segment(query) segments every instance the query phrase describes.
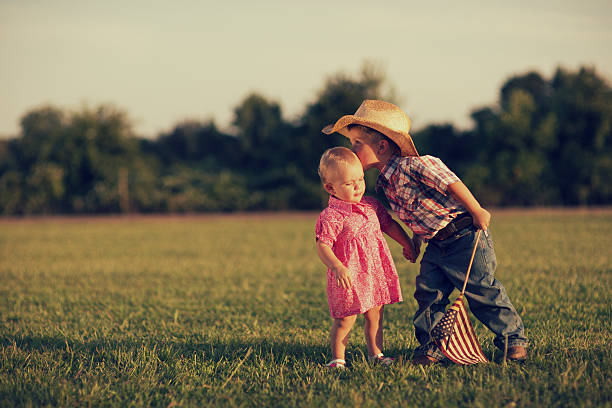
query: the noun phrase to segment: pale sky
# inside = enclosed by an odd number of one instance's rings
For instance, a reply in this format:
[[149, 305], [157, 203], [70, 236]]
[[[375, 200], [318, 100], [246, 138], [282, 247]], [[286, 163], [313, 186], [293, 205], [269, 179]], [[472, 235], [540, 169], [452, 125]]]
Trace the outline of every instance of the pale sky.
[[591, 66], [610, 83], [612, 76], [612, 0], [428, 1], [402, 1], [312, 0], [296, 2], [276, 0], [245, 1], [145, 0], [0, 0], [0, 137], [17, 136], [21, 115], [34, 108], [49, 104], [68, 111], [111, 103], [128, 114], [138, 136], [154, 137], [185, 119], [212, 120], [223, 130], [231, 121], [234, 109], [252, 91], [280, 104], [285, 119], [290, 120], [301, 114], [308, 103], [315, 101], [327, 78], [341, 71], [356, 77], [365, 59], [383, 67], [402, 107], [412, 119], [414, 130], [438, 122], [451, 122], [461, 128], [472, 126], [468, 115], [475, 108], [496, 104], [501, 85], [511, 76], [535, 70], [548, 79], [559, 65], [575, 72], [582, 65]]

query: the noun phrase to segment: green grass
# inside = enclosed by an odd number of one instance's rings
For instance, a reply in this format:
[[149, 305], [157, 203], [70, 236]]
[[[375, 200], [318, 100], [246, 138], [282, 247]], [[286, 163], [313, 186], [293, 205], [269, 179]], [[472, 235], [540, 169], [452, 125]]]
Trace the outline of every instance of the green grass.
[[328, 337], [330, 322], [325, 292], [324, 268], [315, 254], [313, 232], [316, 214], [254, 217], [97, 218], [0, 220], [0, 406], [310, 406], [519, 407], [612, 406], [611, 333], [611, 251], [612, 211], [494, 214], [492, 227], [499, 265], [497, 274], [522, 316], [531, 345], [527, 363], [501, 364], [502, 354], [493, 347], [491, 332], [472, 319], [485, 354], [495, 362], [469, 367], [442, 365], [425, 368], [411, 366], [408, 361], [416, 345], [411, 322], [416, 306], [412, 293], [418, 267], [402, 259], [400, 248], [390, 241], [402, 283], [405, 302], [385, 308], [386, 351], [404, 360], [392, 369], [370, 366], [364, 362], [363, 318], [358, 319], [348, 350], [349, 370], [334, 373], [322, 367], [329, 358]]

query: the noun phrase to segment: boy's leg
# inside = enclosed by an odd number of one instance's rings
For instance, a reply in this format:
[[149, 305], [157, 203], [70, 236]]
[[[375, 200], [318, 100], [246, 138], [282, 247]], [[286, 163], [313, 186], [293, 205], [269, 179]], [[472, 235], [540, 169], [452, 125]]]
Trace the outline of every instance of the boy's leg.
[[432, 341], [430, 334], [431, 330], [442, 317], [449, 302], [448, 298], [454, 287], [437, 264], [444, 254], [441, 250], [435, 243], [430, 243], [427, 247], [422, 260], [419, 274], [416, 278], [416, 286], [414, 296], [418, 304], [418, 309], [414, 316], [415, 335], [420, 345], [414, 352], [414, 358], [426, 355], [437, 360], [442, 360], [445, 356]]
[[[517, 346], [525, 346], [527, 341], [524, 332], [524, 327], [521, 319], [508, 297], [502, 284], [494, 276], [496, 265], [496, 259], [491, 234], [482, 233], [476, 251], [465, 294], [472, 312], [476, 317], [496, 335], [494, 345], [503, 350], [506, 336], [508, 337], [508, 347]], [[470, 230], [468, 234], [461, 236], [448, 244], [447, 251], [443, 268], [447, 277], [458, 289], [462, 287], [476, 237], [476, 231]]]
[[335, 318], [333, 322], [330, 335], [330, 339], [332, 355], [332, 359], [345, 359], [345, 351], [350, 331], [354, 324], [357, 316], [351, 316], [340, 318]]
[[382, 352], [383, 344], [383, 320], [384, 306], [377, 306], [364, 313], [365, 321], [364, 329], [367, 348], [369, 356], [374, 356]]

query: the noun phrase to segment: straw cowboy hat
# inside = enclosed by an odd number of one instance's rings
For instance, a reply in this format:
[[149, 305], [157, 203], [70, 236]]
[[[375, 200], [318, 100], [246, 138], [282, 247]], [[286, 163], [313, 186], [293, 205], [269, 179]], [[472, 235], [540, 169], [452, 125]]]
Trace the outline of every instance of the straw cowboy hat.
[[411, 122], [407, 115], [397, 106], [387, 102], [376, 100], [364, 100], [354, 115], [346, 115], [340, 118], [335, 124], [326, 126], [322, 129], [322, 133], [329, 134], [336, 132], [348, 137], [348, 131], [347, 126], [353, 124], [362, 125], [376, 130], [388, 137], [397, 144], [401, 151], [401, 156], [418, 156], [417, 152], [409, 132]]

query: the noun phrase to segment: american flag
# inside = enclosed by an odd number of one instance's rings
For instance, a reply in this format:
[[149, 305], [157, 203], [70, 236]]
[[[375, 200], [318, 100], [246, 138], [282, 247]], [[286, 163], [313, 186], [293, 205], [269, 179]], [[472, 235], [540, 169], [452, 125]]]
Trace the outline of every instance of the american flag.
[[443, 353], [452, 361], [459, 364], [465, 365], [488, 362], [484, 355], [476, 337], [474, 331], [467, 314], [463, 300], [463, 295], [460, 295], [448, 310], [440, 321], [432, 330], [432, 337]]

